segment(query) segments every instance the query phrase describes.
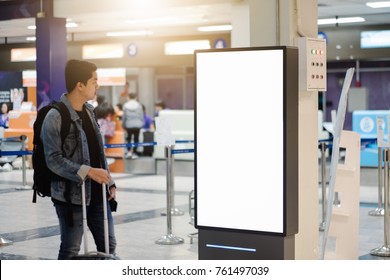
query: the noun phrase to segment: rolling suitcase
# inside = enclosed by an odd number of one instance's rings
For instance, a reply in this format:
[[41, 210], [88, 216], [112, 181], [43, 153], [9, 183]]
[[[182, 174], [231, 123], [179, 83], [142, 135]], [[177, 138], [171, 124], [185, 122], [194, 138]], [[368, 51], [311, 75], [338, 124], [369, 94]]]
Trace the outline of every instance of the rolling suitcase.
[[[143, 134], [143, 142], [154, 142], [154, 132], [152, 131], [144, 131]], [[143, 149], [143, 156], [153, 156], [154, 148], [154, 146], [144, 146]]]
[[88, 249], [87, 226], [86, 202], [85, 185], [85, 181], [82, 187], [82, 202], [83, 224], [83, 229], [84, 235], [83, 233], [84, 243], [84, 254], [80, 254], [72, 258], [74, 260], [118, 260], [119, 258], [113, 254], [109, 254], [109, 244], [108, 223], [107, 204], [106, 185], [102, 183], [103, 201], [104, 227], [105, 252], [101, 252], [97, 251], [89, 252]]

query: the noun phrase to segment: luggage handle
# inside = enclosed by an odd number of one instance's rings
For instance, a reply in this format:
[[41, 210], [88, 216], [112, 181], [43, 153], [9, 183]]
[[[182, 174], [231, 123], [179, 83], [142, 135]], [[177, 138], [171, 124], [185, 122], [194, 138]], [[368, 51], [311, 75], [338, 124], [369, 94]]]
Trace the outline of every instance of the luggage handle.
[[104, 182], [102, 185], [103, 201], [103, 205], [104, 223], [104, 230], [105, 248], [105, 253], [108, 254], [109, 254], [109, 238], [108, 227], [108, 223], [107, 202], [106, 185]]
[[[107, 200], [106, 189], [106, 184], [104, 183], [102, 184], [103, 202], [104, 226], [104, 233], [105, 249], [105, 253], [109, 255], [109, 245], [108, 226], [108, 220], [107, 205], [106, 198]], [[85, 182], [85, 180], [82, 185], [82, 204], [83, 220], [83, 224], [84, 246], [84, 253], [88, 255], [88, 246], [87, 227], [87, 223], [86, 202]]]
[[86, 204], [86, 198], [85, 185], [85, 181], [83, 181], [82, 188], [82, 204], [83, 222], [83, 227], [84, 245], [84, 254], [87, 254], [88, 252], [88, 247], [87, 228], [87, 223]]

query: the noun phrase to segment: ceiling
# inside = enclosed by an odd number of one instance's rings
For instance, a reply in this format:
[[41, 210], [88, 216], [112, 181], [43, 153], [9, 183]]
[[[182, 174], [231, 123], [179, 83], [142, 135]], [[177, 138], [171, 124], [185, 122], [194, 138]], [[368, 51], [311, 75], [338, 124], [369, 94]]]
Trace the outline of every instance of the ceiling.
[[[146, 36], [171, 36], [194, 35], [201, 34], [197, 30], [197, 26], [231, 24], [233, 8], [244, 0], [132, 0], [53, 0], [54, 16], [68, 19], [79, 25], [73, 28], [68, 28], [69, 38], [75, 41], [93, 40], [106, 38], [106, 32], [113, 31], [133, 31], [146, 30], [152, 33]], [[373, 9], [365, 5], [366, 0], [347, 0], [343, 1], [333, 0], [318, 0], [318, 19], [327, 18], [358, 16], [364, 17], [366, 21], [358, 25], [390, 25], [390, 8], [378, 9]], [[0, 38], [9, 43], [15, 43], [26, 42], [26, 36], [34, 36], [36, 31], [27, 29], [27, 26], [35, 25], [35, 18], [26, 18], [4, 21], [0, 21]], [[0, 3], [13, 0], [0, 0]], [[294, 0], [301, 1], [302, 6], [306, 0]]]

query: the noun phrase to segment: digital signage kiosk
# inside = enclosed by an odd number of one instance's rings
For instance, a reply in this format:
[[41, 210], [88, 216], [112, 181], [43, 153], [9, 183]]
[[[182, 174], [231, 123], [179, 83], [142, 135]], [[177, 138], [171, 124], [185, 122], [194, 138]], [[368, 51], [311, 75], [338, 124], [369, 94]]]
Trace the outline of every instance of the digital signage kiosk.
[[199, 259], [294, 259], [294, 236], [298, 231], [298, 50], [294, 47], [269, 47], [202, 50], [195, 51], [195, 77], [196, 83], [195, 106], [195, 225], [199, 232]]

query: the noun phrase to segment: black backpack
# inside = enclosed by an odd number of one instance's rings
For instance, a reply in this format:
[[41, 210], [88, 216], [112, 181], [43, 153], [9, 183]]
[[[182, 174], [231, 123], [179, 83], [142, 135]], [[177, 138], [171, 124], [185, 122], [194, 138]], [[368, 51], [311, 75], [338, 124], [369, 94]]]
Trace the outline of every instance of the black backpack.
[[68, 109], [64, 103], [60, 101], [59, 102], [53, 101], [52, 103], [43, 107], [38, 111], [36, 119], [33, 126], [34, 135], [33, 140], [33, 145], [32, 162], [34, 171], [33, 178], [33, 198], [32, 202], [36, 203], [37, 195], [41, 197], [50, 197], [51, 195], [50, 185], [52, 180], [65, 180], [51, 171], [47, 166], [44, 153], [44, 148], [40, 136], [42, 125], [47, 113], [53, 108], [57, 109], [60, 113], [62, 121], [61, 130], [61, 138], [63, 143], [70, 130], [70, 124], [71, 122], [70, 113]]

